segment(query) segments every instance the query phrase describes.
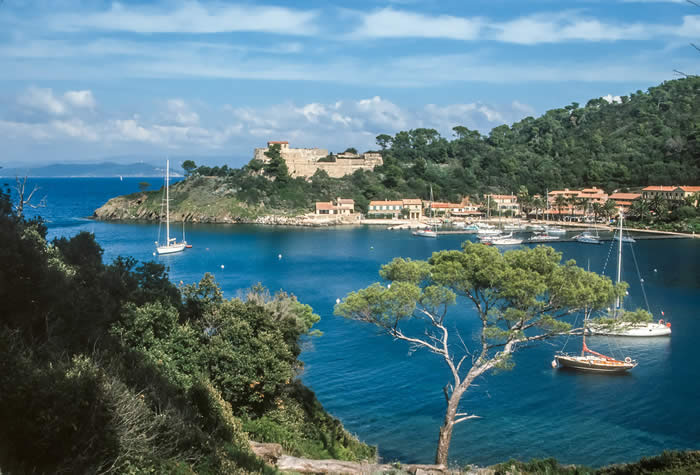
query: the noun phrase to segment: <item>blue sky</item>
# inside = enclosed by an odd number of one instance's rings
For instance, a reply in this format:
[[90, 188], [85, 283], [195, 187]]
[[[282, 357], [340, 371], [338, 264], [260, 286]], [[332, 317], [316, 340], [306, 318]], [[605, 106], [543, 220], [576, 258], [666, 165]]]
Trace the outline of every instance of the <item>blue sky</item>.
[[373, 149], [375, 135], [431, 126], [449, 138], [453, 126], [462, 125], [486, 133], [496, 126], [594, 97], [623, 95], [679, 77], [673, 70], [700, 74], [700, 54], [688, 44], [700, 42], [700, 9], [683, 0], [406, 0], [213, 2], [204, 0], [121, 1], [41, 0], [5, 0], [0, 6], [0, 165], [87, 161], [116, 157], [121, 161], [197, 158], [200, 163], [240, 165], [252, 158], [253, 149], [269, 140], [289, 140], [292, 146], [325, 148], [339, 152], [352, 145], [361, 150]]

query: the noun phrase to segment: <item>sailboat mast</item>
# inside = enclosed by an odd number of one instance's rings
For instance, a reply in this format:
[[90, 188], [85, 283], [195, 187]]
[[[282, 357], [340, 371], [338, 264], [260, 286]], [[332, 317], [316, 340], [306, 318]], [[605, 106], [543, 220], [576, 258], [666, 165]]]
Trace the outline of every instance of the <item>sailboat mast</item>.
[[169, 216], [169, 158], [166, 161], [166, 245], [170, 245], [170, 238], [169, 233], [170, 229]]
[[[621, 277], [622, 255], [622, 222], [623, 220], [622, 213], [620, 210], [619, 217], [618, 254], [617, 273], [617, 277], [616, 281], [618, 285], [621, 281]], [[620, 307], [620, 298], [619, 295], [616, 299], [616, 314]]]

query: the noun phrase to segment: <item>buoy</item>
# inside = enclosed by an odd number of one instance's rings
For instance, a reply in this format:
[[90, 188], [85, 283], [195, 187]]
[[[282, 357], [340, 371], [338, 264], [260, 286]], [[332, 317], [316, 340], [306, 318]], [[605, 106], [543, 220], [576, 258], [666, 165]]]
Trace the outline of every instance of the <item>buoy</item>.
[[629, 364], [633, 361], [632, 360], [630, 357], [626, 357], [624, 361]]
[[656, 273], [657, 271], [656, 267], [653, 271]]
[[336, 304], [339, 304], [341, 302], [340, 298], [337, 298], [336, 300]]
[[370, 246], [370, 250], [374, 250], [374, 247], [372, 246]]
[[153, 252], [153, 256], [156, 256], [156, 252]]
[[224, 270], [224, 265], [223, 264], [220, 266], [222, 270], [223, 268]]
[[278, 259], [281, 260], [283, 256], [281, 255], [283, 254], [278, 254]]
[[556, 360], [552, 360], [551, 364], [552, 368], [556, 368], [557, 366], [557, 362]]
[[640, 282], [644, 282], [644, 279], [642, 278], [641, 277]]

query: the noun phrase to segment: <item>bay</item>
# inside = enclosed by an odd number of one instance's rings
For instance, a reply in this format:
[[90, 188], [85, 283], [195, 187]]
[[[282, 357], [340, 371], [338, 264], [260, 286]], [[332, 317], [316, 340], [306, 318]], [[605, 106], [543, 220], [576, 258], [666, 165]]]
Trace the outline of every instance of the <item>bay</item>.
[[[457, 235], [425, 239], [376, 227], [319, 229], [231, 225], [187, 225], [187, 240], [195, 246], [181, 254], [156, 257], [153, 253], [159, 225], [148, 223], [108, 223], [88, 219], [94, 210], [113, 196], [137, 191], [141, 180], [160, 185], [162, 178], [78, 178], [30, 180], [48, 200], [45, 208], [27, 210], [27, 215], [40, 214], [48, 221], [49, 239], [85, 231], [94, 232], [108, 262], [120, 255], [167, 264], [173, 282], [196, 283], [207, 272], [213, 273], [228, 298], [259, 282], [273, 291], [284, 288], [312, 306], [322, 319], [318, 326], [324, 336], [307, 340], [301, 357], [305, 364], [302, 381], [314, 390], [326, 409], [341, 420], [347, 429], [367, 443], [378, 445], [383, 460], [407, 463], [431, 463], [445, 404], [441, 388], [450, 378], [437, 356], [421, 351], [415, 352], [366, 325], [336, 317], [332, 312], [336, 299], [379, 280], [378, 268], [396, 256], [424, 259], [439, 249], [458, 249], [467, 236]], [[658, 316], [662, 310], [673, 325], [672, 337], [655, 339], [591, 338], [590, 346], [605, 352], [633, 356], [641, 364], [625, 376], [588, 375], [551, 369], [550, 361], [557, 350], [578, 351], [580, 342], [563, 338], [524, 349], [515, 355], [515, 370], [482, 378], [463, 399], [463, 409], [482, 417], [456, 427], [450, 454], [451, 463], [492, 464], [512, 458], [555, 457], [562, 462], [598, 465], [630, 461], [669, 449], [700, 449], [700, 412], [697, 401], [700, 394], [700, 358], [694, 337], [700, 334], [700, 240], [661, 239], [638, 241], [634, 248], [652, 311]], [[553, 246], [568, 258], [612, 277], [615, 257], [610, 245], [592, 246], [579, 243], [558, 243]], [[454, 308], [455, 329], [469, 345], [477, 332], [473, 312]], [[636, 269], [630, 264], [623, 269], [623, 278], [631, 283], [629, 299], [642, 306], [643, 300]]]

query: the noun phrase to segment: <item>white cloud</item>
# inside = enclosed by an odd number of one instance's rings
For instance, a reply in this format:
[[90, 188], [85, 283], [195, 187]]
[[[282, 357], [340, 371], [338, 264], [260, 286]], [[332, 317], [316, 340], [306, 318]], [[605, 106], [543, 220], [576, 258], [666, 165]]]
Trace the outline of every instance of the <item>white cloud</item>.
[[27, 89], [18, 99], [18, 103], [29, 108], [50, 114], [51, 115], [63, 115], [66, 111], [65, 105], [58, 99], [54, 95], [52, 89], [48, 88], [40, 88], [32, 86]]
[[326, 110], [324, 106], [318, 103], [312, 103], [296, 110], [300, 113], [311, 123], [317, 123], [320, 117], [327, 115]]
[[30, 86], [18, 97], [17, 101], [19, 105], [26, 107], [32, 110], [45, 113], [54, 116], [62, 116], [71, 112], [71, 109], [91, 109], [95, 107], [96, 102], [90, 90], [74, 91], [66, 91], [62, 97], [55, 96], [53, 90], [49, 88], [39, 88], [34, 86]]
[[114, 2], [108, 10], [79, 13], [60, 13], [49, 17], [48, 26], [55, 31], [120, 31], [138, 33], [189, 33], [262, 32], [274, 34], [295, 35], [313, 35], [318, 29], [315, 23], [318, 13], [314, 11], [308, 11], [279, 7], [256, 6], [252, 4], [201, 3], [197, 1], [185, 1], [172, 8], [173, 3], [161, 2], [153, 6], [135, 6]]
[[472, 40], [477, 39], [483, 24], [481, 18], [462, 18], [448, 15], [430, 16], [412, 12], [395, 10], [387, 8], [364, 15], [360, 26], [355, 30], [351, 36], [356, 37], [385, 38], [410, 37], [437, 38], [448, 38], [458, 40]]
[[540, 14], [523, 17], [510, 21], [499, 23], [493, 23], [489, 26], [492, 31], [490, 38], [501, 42], [524, 44], [553, 43], [568, 41], [596, 41], [635, 40], [647, 38], [654, 34], [654, 26], [638, 24], [614, 24], [604, 23], [597, 19], [581, 18], [571, 12], [564, 12], [553, 14]]
[[190, 109], [183, 99], [169, 99], [166, 104], [168, 112], [168, 118], [180, 125], [194, 125], [198, 124], [200, 119], [198, 114]]
[[484, 132], [504, 123], [509, 123], [535, 113], [530, 106], [519, 102], [497, 106], [479, 103], [439, 105], [430, 104], [418, 109], [404, 108], [378, 95], [371, 98], [325, 104], [313, 102], [299, 107], [292, 104], [282, 104], [258, 109], [244, 108], [239, 109], [228, 107], [227, 109], [240, 125], [238, 132], [241, 136], [254, 136], [259, 138], [255, 146], [261, 146], [268, 140], [288, 140], [296, 147], [309, 147], [316, 146], [332, 150], [341, 150], [350, 145], [364, 150], [376, 148], [375, 137], [382, 133], [394, 134], [399, 131], [423, 127], [437, 129], [444, 137], [450, 137], [454, 126], [461, 125]]
[[91, 109], [96, 106], [96, 102], [90, 90], [83, 90], [79, 91], [68, 91], [64, 93], [64, 97], [65, 101], [74, 107]]
[[51, 121], [50, 125], [54, 128], [58, 135], [65, 135], [69, 137], [92, 142], [99, 140], [99, 134], [93, 127], [86, 124], [81, 119], [72, 119], [61, 121], [57, 120]]
[[681, 25], [646, 23], [605, 22], [596, 18], [581, 16], [577, 11], [563, 11], [552, 13], [540, 13], [517, 17], [507, 21], [496, 21], [481, 17], [460, 17], [444, 15], [436, 16], [388, 8], [379, 11], [357, 14], [361, 17], [360, 25], [347, 38], [437, 38], [470, 41], [490, 40], [499, 42], [532, 45], [536, 44], [578, 41], [592, 42], [630, 40], [644, 40], [661, 36], [674, 37], [696, 37], [700, 28], [700, 16], [685, 16]]

